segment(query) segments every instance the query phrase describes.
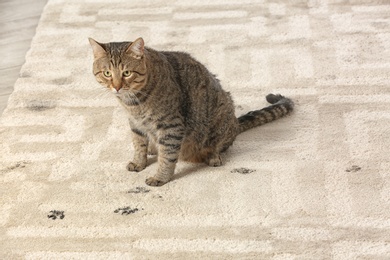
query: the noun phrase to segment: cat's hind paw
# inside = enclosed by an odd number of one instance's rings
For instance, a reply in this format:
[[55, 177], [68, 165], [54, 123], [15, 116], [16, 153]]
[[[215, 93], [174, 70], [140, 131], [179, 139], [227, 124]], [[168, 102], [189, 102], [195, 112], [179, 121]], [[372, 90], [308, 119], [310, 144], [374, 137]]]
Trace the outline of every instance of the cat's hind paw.
[[127, 168], [128, 171], [132, 171], [139, 172], [146, 168], [146, 165], [140, 165], [133, 162], [129, 162], [126, 168]]
[[150, 141], [148, 148], [148, 150], [147, 154], [150, 155], [157, 155], [158, 153], [158, 151], [156, 145]]
[[220, 155], [217, 154], [212, 156], [207, 160], [207, 164], [212, 167], [217, 167], [222, 166], [222, 160], [220, 156]]

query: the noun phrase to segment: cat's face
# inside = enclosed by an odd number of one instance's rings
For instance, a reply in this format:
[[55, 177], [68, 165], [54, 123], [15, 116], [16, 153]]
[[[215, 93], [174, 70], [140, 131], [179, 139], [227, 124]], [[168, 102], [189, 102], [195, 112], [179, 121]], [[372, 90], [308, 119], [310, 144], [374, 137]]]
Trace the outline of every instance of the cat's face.
[[109, 89], [118, 96], [136, 94], [146, 85], [147, 77], [147, 73], [146, 64], [144, 56], [144, 42], [142, 38], [140, 38], [133, 42], [114, 42], [105, 44], [99, 43], [89, 37], [89, 40], [93, 50], [94, 56], [93, 72], [98, 82]]

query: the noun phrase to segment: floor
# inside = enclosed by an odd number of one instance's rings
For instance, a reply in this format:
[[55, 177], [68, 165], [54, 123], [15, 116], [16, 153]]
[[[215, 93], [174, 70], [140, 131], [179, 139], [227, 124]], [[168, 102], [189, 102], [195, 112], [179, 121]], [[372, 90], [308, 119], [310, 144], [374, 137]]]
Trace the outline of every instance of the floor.
[[21, 67], [25, 61], [25, 56], [30, 47], [31, 41], [34, 35], [40, 17], [44, 7], [48, 0], [1, 0], [0, 3], [0, 116], [7, 105], [8, 96], [12, 93], [14, 84], [18, 77]]

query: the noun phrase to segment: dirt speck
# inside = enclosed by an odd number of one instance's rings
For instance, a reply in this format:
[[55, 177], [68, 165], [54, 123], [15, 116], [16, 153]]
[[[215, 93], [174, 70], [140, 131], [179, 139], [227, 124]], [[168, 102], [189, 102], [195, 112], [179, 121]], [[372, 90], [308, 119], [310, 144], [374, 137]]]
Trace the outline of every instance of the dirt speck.
[[38, 111], [36, 112], [44, 111], [46, 110], [55, 108], [56, 104], [52, 101], [48, 100], [30, 100], [32, 101], [28, 101], [26, 105], [26, 108], [31, 111]]

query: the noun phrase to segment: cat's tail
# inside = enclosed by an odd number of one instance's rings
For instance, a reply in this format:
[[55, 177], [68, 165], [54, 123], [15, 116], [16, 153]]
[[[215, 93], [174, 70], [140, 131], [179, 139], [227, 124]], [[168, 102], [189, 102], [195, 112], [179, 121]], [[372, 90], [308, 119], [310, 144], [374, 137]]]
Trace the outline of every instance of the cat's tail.
[[268, 123], [283, 117], [293, 111], [294, 104], [292, 100], [283, 96], [279, 94], [276, 95], [272, 94], [267, 94], [266, 99], [271, 105], [261, 109], [249, 112], [247, 114], [243, 115], [238, 118], [240, 129], [240, 133], [252, 128]]

